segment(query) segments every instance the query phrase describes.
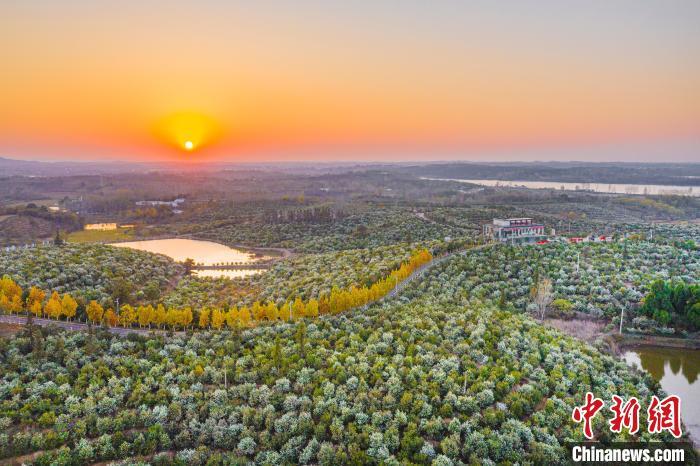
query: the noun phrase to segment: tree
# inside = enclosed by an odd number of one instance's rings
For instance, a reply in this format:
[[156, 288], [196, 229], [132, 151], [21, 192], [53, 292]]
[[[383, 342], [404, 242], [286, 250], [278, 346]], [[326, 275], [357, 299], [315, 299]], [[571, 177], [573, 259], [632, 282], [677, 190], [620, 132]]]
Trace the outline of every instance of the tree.
[[534, 289], [533, 297], [533, 301], [537, 307], [537, 313], [541, 321], [544, 320], [547, 308], [552, 301], [553, 297], [552, 286], [551, 280], [545, 277], [540, 279]]
[[[328, 297], [324, 294], [319, 298], [318, 305], [318, 311], [319, 315], [326, 315], [330, 313], [330, 305]], [[374, 284], [373, 287], [374, 289]]]
[[242, 326], [247, 326], [250, 324], [251, 316], [250, 312], [246, 306], [245, 306], [241, 308], [239, 313], [240, 317], [239, 318]]
[[154, 321], [158, 327], [159, 328], [161, 328], [165, 323], [166, 325], [166, 312], [165, 307], [161, 304], [159, 303], [156, 308], [155, 310], [155, 314]]
[[506, 290], [501, 288], [499, 297], [498, 304], [499, 309], [503, 310], [506, 309], [507, 302], [506, 299]]
[[303, 302], [299, 296], [297, 296], [293, 304], [292, 309], [294, 321], [303, 318], [305, 315], [306, 309], [305, 311], [305, 306]]
[[700, 305], [700, 286], [681, 282], [672, 282], [657, 280], [651, 284], [650, 289], [643, 301], [640, 311], [644, 314], [653, 318], [662, 324], [667, 325], [674, 321], [683, 326], [687, 326], [692, 330], [699, 328], [696, 314]]
[[306, 305], [306, 316], [314, 318], [318, 317], [319, 313], [319, 302], [314, 299], [310, 299]]
[[75, 317], [78, 305], [75, 299], [69, 294], [65, 293], [63, 296], [61, 303], [61, 314], [69, 320], [71, 320]]
[[258, 322], [262, 321], [265, 315], [265, 310], [263, 306], [261, 305], [259, 301], [255, 301], [252, 306], [251, 312], [254, 319]]
[[570, 301], [566, 299], [561, 298], [553, 301], [552, 301], [551, 305], [559, 311], [565, 314], [567, 314], [571, 312], [574, 306]]
[[172, 329], [179, 325], [181, 320], [180, 313], [177, 309], [171, 307], [167, 309], [165, 317], [165, 324]]
[[193, 315], [191, 307], [187, 307], [181, 311], [181, 317], [180, 321], [182, 325], [185, 329], [189, 327], [189, 326], [193, 321]]
[[96, 300], [91, 300], [86, 308], [86, 313], [89, 320], [94, 323], [98, 323], [102, 320], [104, 312], [103, 308]]
[[54, 291], [51, 296], [51, 297], [47, 302], [44, 309], [46, 315], [50, 318], [58, 320], [61, 315], [62, 311], [62, 306], [60, 297], [58, 293]]
[[128, 304], [126, 304], [120, 307], [119, 314], [119, 319], [122, 326], [127, 328], [131, 327], [136, 320], [137, 316], [136, 317], [136, 312], [132, 306]]
[[118, 301], [121, 303], [127, 303], [131, 302], [132, 298], [132, 294], [133, 288], [132, 284], [128, 281], [121, 277], [118, 277], [113, 280], [110, 285], [111, 291], [111, 296], [114, 301]]
[[195, 261], [194, 260], [190, 258], [186, 258], [183, 263], [183, 264], [185, 271], [185, 275], [191, 275], [192, 271], [193, 270], [195, 265]]
[[150, 325], [153, 319], [155, 311], [151, 305], [146, 306], [140, 305], [137, 309], [137, 320], [140, 328], [146, 327], [146, 326], [150, 327]]
[[277, 321], [279, 318], [279, 311], [275, 303], [271, 301], [269, 301], [265, 307], [265, 317], [270, 321]]
[[9, 276], [5, 275], [0, 280], [0, 311], [12, 313], [19, 313], [22, 309], [22, 288], [14, 282]]
[[691, 328], [700, 329], [700, 302], [696, 302], [698, 303], [693, 304], [687, 312], [687, 318], [689, 325], [690, 323]]
[[29, 312], [31, 312], [34, 316], [39, 317], [41, 316], [42, 312], [42, 305], [41, 301], [33, 301], [28, 307]]
[[281, 373], [283, 364], [282, 359], [282, 350], [281, 341], [279, 335], [275, 339], [274, 345], [272, 349], [272, 357], [273, 363], [277, 373]]
[[208, 327], [210, 323], [210, 312], [208, 308], [204, 308], [200, 310], [199, 315], [199, 319], [198, 323], [199, 327], [203, 329]]
[[112, 308], [109, 308], [104, 314], [103, 318], [105, 323], [110, 327], [114, 327], [118, 325], [119, 320], [117, 315]]
[[225, 316], [223, 312], [219, 309], [214, 309], [211, 314], [211, 327], [217, 330], [220, 330], [225, 322]]
[[239, 325], [239, 313], [238, 309], [234, 306], [235, 307], [230, 308], [228, 312], [225, 314], [226, 324], [229, 329], [237, 329]]
[[27, 305], [28, 309], [38, 317], [41, 315], [42, 304], [45, 298], [46, 293], [42, 290], [35, 286], [31, 286], [27, 299]]
[[306, 326], [304, 322], [302, 322], [297, 326], [296, 338], [297, 344], [299, 348], [301, 358], [306, 358]]
[[53, 241], [55, 246], [60, 246], [64, 244], [64, 242], [60, 235], [60, 229], [57, 228], [56, 231], [55, 236]]

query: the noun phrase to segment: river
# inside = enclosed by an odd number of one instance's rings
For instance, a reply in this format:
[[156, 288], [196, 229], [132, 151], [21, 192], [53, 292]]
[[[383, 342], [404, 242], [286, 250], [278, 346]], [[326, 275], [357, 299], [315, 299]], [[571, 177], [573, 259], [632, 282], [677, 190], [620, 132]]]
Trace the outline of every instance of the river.
[[678, 195], [700, 197], [700, 186], [661, 185], [645, 184], [644, 185], [630, 184], [588, 183], [554, 182], [556, 181], [523, 181], [501, 180], [471, 179], [462, 179], [424, 178], [422, 179], [446, 181], [453, 181], [494, 187], [498, 186], [505, 187], [523, 187], [533, 189], [546, 189], [567, 190], [576, 191], [581, 190], [605, 193], [625, 194], [636, 195]]
[[700, 441], [700, 383], [698, 377], [700, 370], [700, 350], [653, 347], [639, 347], [627, 350], [623, 356], [628, 364], [643, 368], [658, 382], [667, 394], [678, 395], [681, 399], [681, 409], [683, 421], [697, 446]]

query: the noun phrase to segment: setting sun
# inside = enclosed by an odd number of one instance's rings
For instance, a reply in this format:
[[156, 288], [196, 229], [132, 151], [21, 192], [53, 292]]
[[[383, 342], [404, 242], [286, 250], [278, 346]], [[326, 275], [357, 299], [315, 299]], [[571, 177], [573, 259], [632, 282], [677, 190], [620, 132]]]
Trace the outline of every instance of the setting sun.
[[197, 112], [189, 111], [184, 111], [171, 114], [158, 121], [155, 126], [155, 132], [158, 139], [167, 144], [173, 146], [179, 150], [184, 150], [188, 152], [194, 151], [210, 145], [219, 139], [221, 133], [219, 124], [212, 118], [208, 116]]

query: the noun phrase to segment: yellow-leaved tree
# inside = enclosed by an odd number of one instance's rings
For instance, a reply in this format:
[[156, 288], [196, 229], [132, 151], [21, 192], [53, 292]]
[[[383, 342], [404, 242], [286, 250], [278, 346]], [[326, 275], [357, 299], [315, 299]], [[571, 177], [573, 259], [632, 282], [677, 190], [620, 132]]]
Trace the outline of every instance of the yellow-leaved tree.
[[155, 318], [155, 310], [151, 304], [145, 306], [143, 305], [138, 306], [136, 311], [137, 317], [137, 322], [140, 328], [146, 327], [150, 328]]
[[229, 329], [236, 329], [239, 325], [239, 313], [238, 309], [234, 306], [234, 307], [230, 308], [226, 315], [226, 324]]
[[252, 317], [256, 320], [254, 321], [260, 322], [265, 316], [265, 310], [263, 306], [261, 305], [259, 301], [255, 301], [252, 306], [251, 313], [252, 311]]
[[14, 282], [8, 275], [4, 275], [0, 281], [0, 311], [11, 313], [19, 313], [22, 309], [22, 288]]
[[265, 307], [265, 317], [270, 321], [277, 321], [279, 318], [279, 310], [274, 302], [270, 301], [269, 301]]
[[75, 299], [69, 294], [65, 293], [61, 301], [61, 314], [66, 317], [70, 321], [75, 317], [78, 305]]
[[177, 325], [179, 325], [180, 318], [180, 314], [178, 310], [174, 308], [170, 307], [166, 312], [165, 323], [168, 327], [169, 326], [173, 331]]
[[193, 321], [193, 315], [191, 307], [187, 307], [181, 311], [181, 323], [184, 328], [187, 329]]
[[219, 309], [213, 309], [211, 313], [211, 326], [216, 330], [220, 330], [225, 322], [225, 316], [223, 312]]
[[58, 320], [60, 316], [62, 311], [61, 300], [59, 294], [55, 291], [54, 291], [44, 307], [45, 314], [50, 318]]
[[119, 319], [121, 326], [129, 328], [135, 322], [137, 317], [135, 309], [129, 304], [124, 304], [119, 310]]
[[42, 290], [35, 286], [31, 286], [27, 299], [27, 307], [29, 311], [37, 317], [40, 317], [42, 313], [42, 304], [45, 298], [46, 293]]
[[306, 308], [303, 302], [299, 296], [297, 296], [292, 306], [293, 319], [296, 320], [303, 318], [305, 316]]
[[106, 322], [109, 327], [116, 327], [119, 322], [118, 316], [117, 315], [112, 308], [109, 308], [108, 310], [104, 312], [103, 320]]
[[166, 310], [163, 304], [159, 303], [155, 310], [154, 319], [154, 323], [159, 327], [157, 328], [162, 328], [162, 326], [167, 324], [166, 314], [167, 316]]
[[210, 323], [210, 310], [207, 308], [202, 308], [199, 313], [199, 321], [198, 323], [199, 327], [203, 329], [208, 327]]
[[306, 305], [306, 316], [314, 318], [318, 317], [319, 313], [319, 304], [317, 300], [313, 299], [310, 299]]
[[246, 326], [250, 325], [251, 317], [251, 315], [249, 309], [245, 306], [243, 306], [240, 310], [239, 315], [239, 319], [241, 323], [242, 326]]
[[94, 323], [101, 323], [103, 316], [104, 312], [103, 308], [97, 301], [93, 300], [89, 302], [86, 308], [86, 312], [88, 319]]

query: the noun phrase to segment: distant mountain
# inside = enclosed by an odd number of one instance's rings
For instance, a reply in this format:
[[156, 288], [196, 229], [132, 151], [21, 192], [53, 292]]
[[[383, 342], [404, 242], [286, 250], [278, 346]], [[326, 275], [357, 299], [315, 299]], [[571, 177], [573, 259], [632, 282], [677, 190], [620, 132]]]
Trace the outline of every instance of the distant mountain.
[[143, 164], [114, 162], [54, 162], [21, 160], [4, 158], [0, 157], [0, 176], [50, 176], [83, 175], [130, 172], [133, 171], [143, 171], [144, 167]]

